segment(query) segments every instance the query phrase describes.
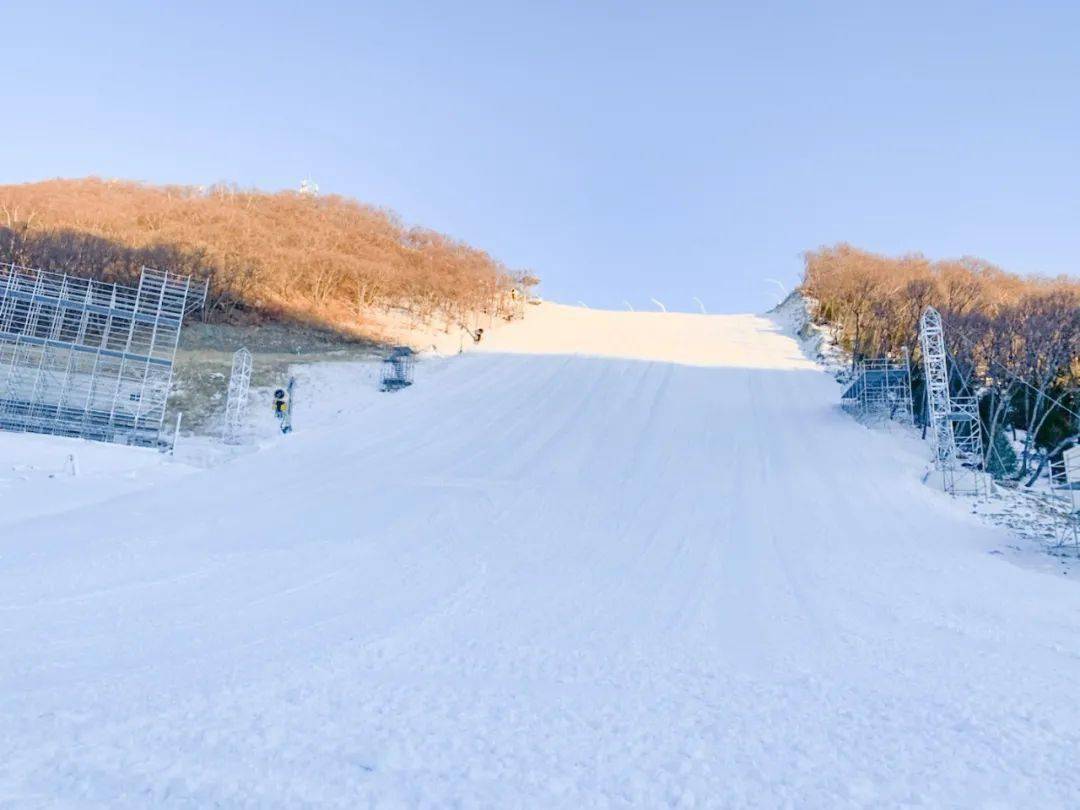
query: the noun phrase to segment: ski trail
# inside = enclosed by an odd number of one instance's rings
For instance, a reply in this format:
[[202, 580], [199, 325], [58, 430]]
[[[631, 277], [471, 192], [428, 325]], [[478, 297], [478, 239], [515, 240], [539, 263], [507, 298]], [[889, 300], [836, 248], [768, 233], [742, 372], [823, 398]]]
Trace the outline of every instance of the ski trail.
[[583, 311], [544, 304], [525, 321], [492, 332], [474, 354], [431, 362], [412, 388], [353, 406], [361, 373], [339, 363], [307, 369], [301, 389], [327, 398], [299, 416], [291, 436], [227, 464], [66, 511], [24, 520], [0, 540], [0, 804], [82, 807], [601, 807], [1074, 806], [1080, 789], [1072, 758], [1080, 743], [1080, 715], [1069, 686], [1080, 674], [1080, 596], [1073, 584], [1007, 565], [985, 553], [1000, 539], [952, 502], [917, 483], [925, 449], [903, 438], [868, 431], [837, 412], [838, 388], [769, 320], [756, 317]]

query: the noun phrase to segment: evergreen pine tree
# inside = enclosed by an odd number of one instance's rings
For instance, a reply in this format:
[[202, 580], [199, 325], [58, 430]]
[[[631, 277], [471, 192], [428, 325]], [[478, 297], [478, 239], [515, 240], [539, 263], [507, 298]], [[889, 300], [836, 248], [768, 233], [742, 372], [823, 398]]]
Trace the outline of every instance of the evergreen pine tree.
[[1015, 472], [1017, 464], [1017, 456], [1008, 438], [1007, 432], [1000, 428], [995, 434], [993, 444], [987, 459], [987, 470], [997, 479], [1007, 477]]

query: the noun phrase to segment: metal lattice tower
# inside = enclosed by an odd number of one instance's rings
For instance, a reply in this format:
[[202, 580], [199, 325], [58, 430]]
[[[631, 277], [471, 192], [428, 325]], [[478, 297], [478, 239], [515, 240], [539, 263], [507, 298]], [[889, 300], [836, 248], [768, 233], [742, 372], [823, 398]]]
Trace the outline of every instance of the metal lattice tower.
[[[950, 394], [948, 361], [944, 343], [944, 329], [940, 314], [934, 307], [927, 307], [920, 319], [920, 343], [923, 359], [931, 443], [935, 468], [941, 473], [943, 488], [952, 495], [958, 492], [957, 473], [963, 469], [965, 460], [971, 466], [976, 466], [982, 462], [981, 427], [977, 397], [955, 397]], [[978, 475], [972, 471], [973, 480], [972, 492], [979, 492]]]
[[45, 433], [150, 446], [158, 445], [172, 378], [172, 369], [184, 315], [205, 303], [206, 286], [193, 288], [189, 277], [143, 268], [137, 288], [6, 264], [0, 264], [0, 429]]
[[252, 354], [243, 346], [234, 353], [228, 388], [223, 433], [223, 441], [228, 444], [236, 444], [240, 443], [244, 415], [246, 408], [253, 366]]

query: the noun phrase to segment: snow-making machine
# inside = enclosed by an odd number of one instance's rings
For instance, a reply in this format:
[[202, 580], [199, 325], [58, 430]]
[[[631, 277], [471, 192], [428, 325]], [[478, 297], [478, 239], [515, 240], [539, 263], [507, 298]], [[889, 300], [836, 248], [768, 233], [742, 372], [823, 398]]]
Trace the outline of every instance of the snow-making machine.
[[382, 369], [382, 391], [387, 392], [399, 390], [412, 385], [414, 369], [415, 356], [411, 348], [400, 346], [394, 348], [390, 354], [383, 360]]

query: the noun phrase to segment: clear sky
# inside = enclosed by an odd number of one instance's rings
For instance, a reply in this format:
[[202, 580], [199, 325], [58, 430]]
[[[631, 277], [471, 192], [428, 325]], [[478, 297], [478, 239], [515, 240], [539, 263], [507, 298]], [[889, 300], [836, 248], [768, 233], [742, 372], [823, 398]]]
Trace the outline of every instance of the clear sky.
[[443, 230], [541, 276], [546, 297], [596, 306], [649, 308], [653, 296], [672, 309], [695, 310], [695, 295], [713, 312], [762, 310], [777, 298], [775, 279], [790, 287], [799, 279], [801, 250], [842, 240], [883, 252], [922, 251], [934, 257], [976, 254], [1019, 272], [1077, 273], [1080, 263], [1080, 3], [881, 3], [768, 2], [723, 3], [319, 3], [0, 3], [3, 65], [0, 183], [86, 175], [193, 184], [227, 181], [266, 189], [295, 188], [308, 176], [323, 190], [394, 208], [406, 221]]

